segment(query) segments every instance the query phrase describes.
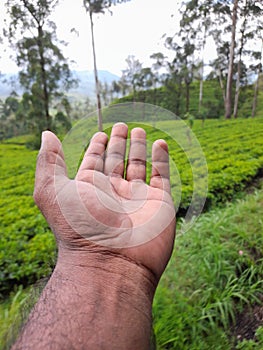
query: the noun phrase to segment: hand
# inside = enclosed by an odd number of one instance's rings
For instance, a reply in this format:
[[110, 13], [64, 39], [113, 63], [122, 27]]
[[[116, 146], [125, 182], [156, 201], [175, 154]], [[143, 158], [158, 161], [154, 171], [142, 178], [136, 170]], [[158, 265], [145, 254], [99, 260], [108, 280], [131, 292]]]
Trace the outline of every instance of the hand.
[[51, 227], [56, 236], [59, 250], [59, 260], [68, 259], [80, 253], [82, 260], [84, 255], [96, 252], [115, 254], [145, 267], [152, 272], [157, 283], [170, 257], [172, 251], [175, 232], [175, 210], [170, 194], [168, 147], [164, 140], [156, 140], [152, 147], [152, 173], [149, 186], [145, 183], [146, 175], [146, 132], [140, 128], [136, 128], [131, 131], [130, 149], [125, 172], [125, 158], [128, 129], [124, 123], [118, 123], [113, 126], [111, 136], [107, 147], [107, 134], [100, 132], [94, 135], [86, 152], [81, 165], [74, 180], [68, 179], [61, 143], [54, 134], [48, 131], [43, 133], [42, 144], [37, 164], [34, 199]]
[[132, 130], [125, 178], [125, 167], [124, 162], [128, 129], [125, 124], [119, 123], [114, 125], [107, 149], [107, 135], [101, 132], [94, 135], [74, 180], [68, 179], [61, 143], [52, 132], [44, 132], [37, 164], [34, 198], [51, 227], [56, 237], [58, 246], [58, 260], [54, 270], [19, 337], [12, 349], [90, 349], [149, 349], [151, 344], [152, 320], [152, 301], [158, 281], [171, 255], [175, 231], [175, 213], [170, 194], [168, 152], [166, 143], [162, 140], [156, 141], [152, 147], [152, 174], [149, 186], [145, 183], [146, 173], [146, 135], [143, 129], [137, 128]]

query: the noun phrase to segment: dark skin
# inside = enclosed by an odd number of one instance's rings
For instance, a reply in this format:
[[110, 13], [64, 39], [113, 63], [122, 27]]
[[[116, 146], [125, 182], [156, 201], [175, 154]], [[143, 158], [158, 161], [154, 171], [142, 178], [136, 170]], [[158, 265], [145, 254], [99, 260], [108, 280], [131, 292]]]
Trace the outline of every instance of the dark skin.
[[175, 212], [170, 192], [168, 147], [164, 140], [156, 140], [152, 148], [152, 174], [149, 186], [145, 183], [146, 173], [146, 134], [142, 128], [134, 128], [131, 133], [131, 142], [126, 170], [126, 178], [124, 178], [126, 144], [128, 129], [124, 123], [117, 123], [113, 127], [109, 143], [106, 134], [100, 132], [94, 135], [74, 181], [68, 178], [61, 144], [52, 132], [45, 132], [37, 163], [34, 199], [54, 232], [58, 247], [58, 261], [51, 277], [13, 349], [150, 349], [152, 301], [158, 282], [171, 256], [175, 233]]

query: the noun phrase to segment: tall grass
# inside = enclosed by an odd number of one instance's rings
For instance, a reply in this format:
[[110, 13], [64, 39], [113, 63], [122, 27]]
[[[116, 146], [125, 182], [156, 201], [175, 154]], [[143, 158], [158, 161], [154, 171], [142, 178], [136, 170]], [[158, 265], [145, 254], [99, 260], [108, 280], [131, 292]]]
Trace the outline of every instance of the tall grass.
[[[157, 290], [154, 302], [154, 327], [156, 335], [158, 349], [197, 350], [214, 349], [231, 350], [236, 342], [231, 335], [230, 328], [234, 323], [236, 314], [246, 306], [261, 302], [263, 287], [263, 227], [262, 223], [263, 211], [263, 191], [261, 190], [234, 204], [229, 204], [223, 209], [216, 209], [209, 213], [202, 215], [193, 228], [184, 235], [180, 235], [180, 227], [173, 256]], [[183, 222], [178, 226], [187, 224]]]
[[48, 279], [45, 278], [38, 281], [35, 285], [28, 287], [24, 290], [22, 286], [20, 286], [14, 291], [10, 294], [9, 298], [6, 298], [0, 305], [0, 350], [9, 350], [17, 337], [23, 325], [26, 321], [30, 312], [34, 305], [37, 301]]

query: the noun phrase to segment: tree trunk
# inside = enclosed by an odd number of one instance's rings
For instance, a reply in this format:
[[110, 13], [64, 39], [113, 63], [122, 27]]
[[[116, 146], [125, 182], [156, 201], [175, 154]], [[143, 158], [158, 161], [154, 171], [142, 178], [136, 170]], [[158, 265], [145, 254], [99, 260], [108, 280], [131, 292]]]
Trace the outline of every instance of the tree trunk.
[[97, 105], [98, 113], [98, 127], [99, 131], [103, 131], [102, 116], [101, 106], [100, 91], [98, 75], [97, 69], [96, 58], [95, 48], [94, 31], [94, 27], [92, 15], [92, 11], [90, 10], [89, 12], [91, 27], [92, 42], [93, 56], [94, 70], [94, 74], [96, 90]]
[[235, 52], [234, 54], [235, 44], [236, 28], [237, 18], [238, 0], [234, 0], [233, 10], [232, 19], [232, 26], [231, 43], [230, 50], [229, 65], [228, 70], [227, 85], [226, 90], [225, 111], [225, 118], [227, 119], [231, 118], [232, 110], [232, 100], [231, 102], [232, 96], [232, 88], [233, 76], [234, 62], [234, 58]]
[[255, 116], [257, 104], [258, 89], [259, 83], [259, 79], [260, 75], [259, 73], [257, 79], [255, 83], [254, 94], [253, 100], [252, 111], [251, 117], [254, 118]]
[[240, 86], [240, 82], [241, 66], [241, 60], [239, 60], [237, 70], [237, 79], [236, 84], [235, 97], [234, 106], [234, 110], [233, 114], [234, 118], [237, 118], [238, 114], [238, 104], [239, 100]]
[[190, 84], [188, 83], [186, 83], [186, 113], [190, 112], [189, 111], [190, 99]]
[[180, 115], [181, 111], [181, 101], [182, 91], [182, 87], [181, 83], [178, 83], [178, 91], [176, 95], [177, 95], [176, 98], [175, 109], [175, 113], [178, 117]]
[[43, 94], [44, 106], [46, 122], [46, 126], [47, 130], [52, 130], [52, 119], [49, 113], [49, 95], [47, 85], [47, 80], [45, 66], [45, 61], [43, 43], [43, 29], [39, 24], [38, 29], [38, 38], [37, 42], [39, 51], [40, 59], [41, 75]]
[[200, 79], [199, 96], [199, 102], [198, 113], [200, 114], [201, 112], [203, 96], [203, 91], [204, 67], [204, 50], [206, 42], [206, 27], [205, 25], [204, 32], [204, 33], [202, 45], [202, 55], [201, 62], [200, 75]]
[[233, 115], [235, 119], [238, 115], [238, 106], [240, 89], [241, 71], [242, 56], [244, 45], [244, 34], [246, 29], [247, 17], [247, 10], [246, 12], [247, 4], [247, 0], [246, 1], [244, 7], [245, 15], [241, 30], [241, 37], [240, 44], [239, 55], [237, 71], [236, 89], [235, 92], [234, 111]]
[[[256, 111], [257, 103], [258, 90], [260, 77], [261, 69], [262, 68], [261, 64], [259, 66], [258, 75], [257, 79], [255, 83], [254, 94], [253, 100], [252, 111], [251, 117], [254, 118], [255, 116]], [[262, 37], [261, 44], [261, 54], [260, 61], [261, 63], [263, 49], [263, 39]]]
[[220, 86], [222, 93], [224, 103], [225, 105], [226, 98], [225, 94], [225, 90], [224, 83], [222, 78], [222, 74], [221, 70], [218, 70], [218, 77]]

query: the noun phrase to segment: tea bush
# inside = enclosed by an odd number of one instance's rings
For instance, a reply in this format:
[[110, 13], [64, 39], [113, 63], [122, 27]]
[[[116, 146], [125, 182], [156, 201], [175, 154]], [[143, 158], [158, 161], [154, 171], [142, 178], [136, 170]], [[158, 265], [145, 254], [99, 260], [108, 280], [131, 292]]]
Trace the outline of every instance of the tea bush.
[[22, 144], [0, 144], [0, 209], [1, 225], [0, 248], [0, 293], [6, 293], [13, 289], [16, 285], [22, 284], [27, 285], [34, 282], [41, 277], [46, 275], [51, 272], [55, 256], [54, 239], [46, 222], [35, 205], [32, 197], [34, 182], [34, 177], [36, 158], [37, 152], [30, 151]]
[[[200, 163], [199, 154], [185, 133], [186, 129], [176, 120], [154, 122], [154, 126], [147, 124], [142, 125], [146, 130], [150, 141], [160, 138], [166, 139], [169, 145], [171, 160], [171, 177], [173, 198], [180, 211], [186, 210], [191, 202], [193, 193], [194, 177], [198, 179], [196, 186], [196, 203], [205, 198], [207, 207], [229, 200], [247, 186], [263, 168], [263, 117], [253, 119], [242, 119], [226, 121], [218, 120], [207, 120], [203, 127], [201, 121], [195, 121], [193, 131], [201, 145], [206, 158], [209, 172], [208, 185], [208, 194], [206, 200], [204, 191], [205, 185], [204, 176], [206, 169], [206, 164]], [[25, 136], [0, 143], [0, 197], [1, 232], [0, 241], [0, 293], [7, 293], [17, 285], [22, 284], [26, 285], [51, 272], [56, 254], [53, 236], [47, 224], [32, 200], [35, 167], [37, 152], [26, 149], [25, 144], [29, 141]], [[96, 121], [91, 120], [92, 128], [96, 128]], [[106, 131], [110, 134], [110, 125], [106, 125]], [[138, 124], [129, 123], [129, 129]], [[182, 147], [177, 143], [179, 136]], [[82, 126], [83, 138], [86, 133]], [[150, 145], [149, 143], [148, 155], [150, 156]], [[148, 169], [147, 177], [151, 176]]]

